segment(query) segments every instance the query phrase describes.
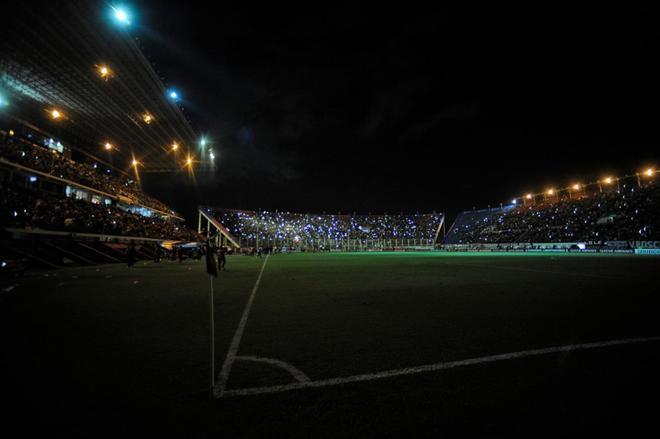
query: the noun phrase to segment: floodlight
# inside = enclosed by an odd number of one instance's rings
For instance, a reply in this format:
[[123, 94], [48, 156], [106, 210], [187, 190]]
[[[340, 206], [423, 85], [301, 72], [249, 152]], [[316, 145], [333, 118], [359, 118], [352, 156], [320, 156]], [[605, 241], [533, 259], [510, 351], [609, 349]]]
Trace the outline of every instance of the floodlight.
[[107, 142], [104, 145], [105, 150], [106, 150], [110, 151], [109, 150], [113, 149], [113, 145], [111, 143]]
[[50, 113], [52, 119], [58, 119], [62, 117], [62, 114], [56, 109], [52, 109]]
[[554, 189], [549, 189], [547, 192], [548, 195], [553, 195], [554, 193]]
[[132, 162], [132, 166], [137, 167], [139, 164], [139, 162], [135, 159], [133, 159]]
[[98, 66], [98, 73], [101, 78], [107, 81], [109, 77], [110, 77], [112, 72], [108, 66], [104, 65], [100, 65], [102, 66]]
[[122, 25], [130, 25], [130, 15], [126, 8], [122, 7], [116, 7], [112, 6], [113, 12], [113, 16], [116, 22]]
[[526, 197], [526, 199], [532, 199], [532, 194], [527, 194]]
[[578, 190], [580, 190], [580, 184], [574, 184], [573, 187], [573, 189], [577, 191]]
[[171, 99], [175, 101], [178, 101], [180, 98], [179, 92], [177, 90], [173, 89], [169, 89], [167, 92], [167, 96]]
[[654, 169], [652, 168], [648, 168], [645, 172], [645, 173], [648, 177], [652, 177], [654, 174]]
[[613, 180], [611, 177], [608, 177], [604, 179], [604, 182], [607, 184], [611, 184]]
[[176, 150], [177, 150], [179, 146], [178, 143], [174, 142], [173, 142], [171, 146], [171, 149], [175, 151]]

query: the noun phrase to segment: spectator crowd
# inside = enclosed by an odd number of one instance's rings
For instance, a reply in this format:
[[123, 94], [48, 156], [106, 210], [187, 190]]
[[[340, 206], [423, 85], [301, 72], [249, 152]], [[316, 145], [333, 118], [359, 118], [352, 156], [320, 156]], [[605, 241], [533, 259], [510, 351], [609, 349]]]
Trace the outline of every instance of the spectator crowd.
[[433, 242], [443, 218], [442, 214], [433, 214], [393, 215], [389, 214], [377, 215], [307, 214], [284, 212], [256, 211], [244, 211], [221, 209], [214, 209], [213, 214], [228, 230], [232, 235], [243, 242], [254, 242], [257, 238], [263, 242], [290, 242], [302, 245], [315, 246], [320, 242], [340, 242], [347, 239], [365, 241], [386, 241], [398, 242], [403, 240], [416, 241], [424, 241], [427, 245]]
[[651, 241], [660, 240], [660, 188], [656, 182], [651, 182], [642, 186], [635, 184], [623, 184], [617, 189], [573, 199], [566, 199], [556, 202], [539, 202], [534, 204], [464, 212], [459, 215], [444, 242], [446, 244], [532, 243], [574, 242], [637, 241]]
[[167, 213], [172, 211], [165, 204], [142, 192], [131, 178], [114, 175], [109, 175], [104, 173], [97, 167], [93, 165], [80, 163], [67, 158], [55, 150], [36, 145], [22, 139], [7, 136], [0, 146], [0, 156], [11, 162], [48, 174], [90, 187], [114, 195], [120, 195], [130, 199], [135, 203]]
[[156, 216], [148, 217], [126, 211], [114, 206], [106, 206], [63, 196], [58, 197], [51, 194], [45, 195], [36, 190], [25, 188], [18, 189], [0, 185], [1, 196], [0, 201], [0, 225], [4, 227], [28, 227], [56, 231], [93, 233], [111, 235], [193, 241], [199, 240], [197, 233], [174, 221], [162, 219]]

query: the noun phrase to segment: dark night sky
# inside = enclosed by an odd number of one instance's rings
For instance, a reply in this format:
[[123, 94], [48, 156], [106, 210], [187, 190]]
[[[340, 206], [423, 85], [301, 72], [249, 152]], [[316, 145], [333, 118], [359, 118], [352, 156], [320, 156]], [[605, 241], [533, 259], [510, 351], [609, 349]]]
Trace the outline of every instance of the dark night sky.
[[215, 9], [189, 2], [135, 2], [143, 49], [167, 83], [181, 88], [186, 111], [197, 130], [212, 136], [219, 159], [215, 174], [197, 174], [197, 185], [185, 184], [180, 178], [148, 177], [144, 187], [192, 218], [196, 203], [227, 207], [319, 212], [385, 212], [446, 211], [452, 216], [459, 210], [498, 205], [527, 191], [597, 179], [603, 172], [629, 173], [658, 160], [660, 91], [658, 11], [643, 3], [621, 2], [617, 5], [561, 6], [555, 2], [535, 9], [505, 8], [499, 4], [483, 10], [476, 6], [429, 8], [406, 3], [390, 7], [328, 4], [283, 5], [277, 1], [266, 7], [239, 2], [225, 3]]

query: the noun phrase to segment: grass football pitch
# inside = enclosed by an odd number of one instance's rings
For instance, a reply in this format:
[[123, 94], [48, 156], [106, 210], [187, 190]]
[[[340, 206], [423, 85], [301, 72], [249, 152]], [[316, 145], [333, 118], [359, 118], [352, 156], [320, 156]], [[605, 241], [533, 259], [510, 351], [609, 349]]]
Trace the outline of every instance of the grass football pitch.
[[284, 436], [288, 437], [389, 436], [454, 433], [483, 436], [534, 435], [566, 436], [617, 431], [628, 433], [655, 425], [660, 367], [660, 257], [635, 255], [465, 253], [415, 253], [278, 254], [264, 258], [229, 256], [227, 268], [214, 282], [215, 296], [217, 399], [209, 401], [208, 278], [202, 261], [142, 262], [129, 270], [124, 264], [40, 272], [8, 282], [0, 296], [5, 418], [28, 432], [35, 429], [86, 436], [150, 433], [184, 437]]

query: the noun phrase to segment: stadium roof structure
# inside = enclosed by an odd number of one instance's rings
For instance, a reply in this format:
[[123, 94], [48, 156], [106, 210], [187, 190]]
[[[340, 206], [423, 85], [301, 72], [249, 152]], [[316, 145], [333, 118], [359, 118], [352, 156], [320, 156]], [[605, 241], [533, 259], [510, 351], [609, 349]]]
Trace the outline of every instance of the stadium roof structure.
[[[109, 18], [111, 6], [103, 0], [41, 3], [37, 6], [31, 2], [18, 2], [4, 21], [0, 33], [0, 90], [10, 97], [11, 105], [4, 110], [16, 118], [30, 121], [66, 140], [74, 143], [77, 148], [94, 155], [102, 153], [105, 143], [113, 144], [112, 161], [120, 167], [128, 167], [134, 157], [138, 159], [144, 171], [173, 171], [181, 169], [181, 163], [172, 149], [173, 143], [181, 156], [192, 149], [196, 136], [178, 101], [168, 97], [165, 85], [139, 47], [139, 41], [131, 35], [131, 28], [114, 25]], [[60, 120], [53, 120], [49, 112], [56, 108], [63, 116]]]

